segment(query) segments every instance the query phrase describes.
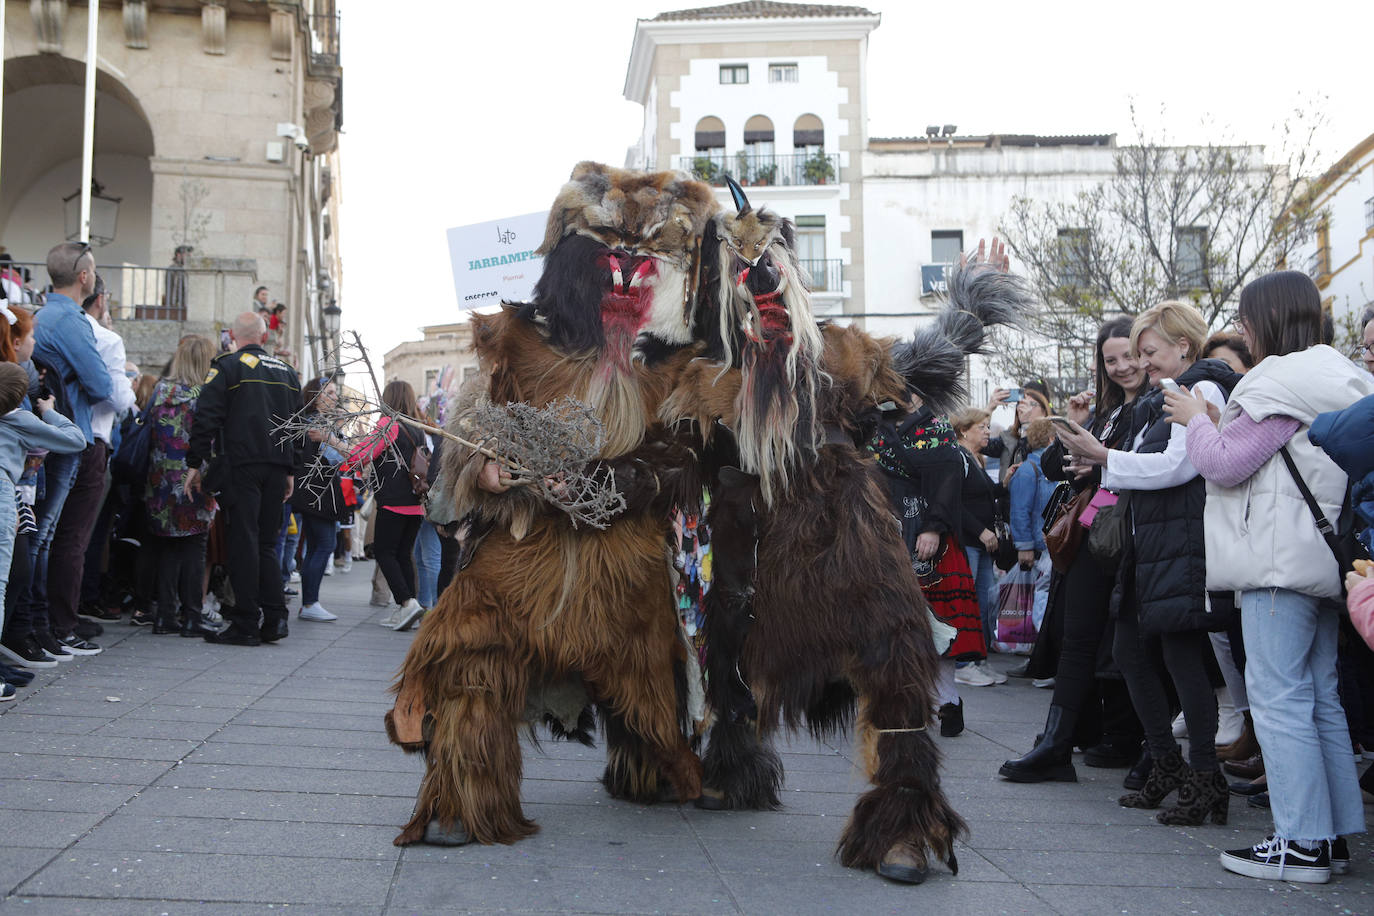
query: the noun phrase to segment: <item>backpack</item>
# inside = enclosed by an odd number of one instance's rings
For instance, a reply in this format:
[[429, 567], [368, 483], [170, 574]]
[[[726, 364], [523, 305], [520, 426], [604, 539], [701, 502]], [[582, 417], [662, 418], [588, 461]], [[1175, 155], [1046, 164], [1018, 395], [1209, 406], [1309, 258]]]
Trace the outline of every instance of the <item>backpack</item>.
[[157, 421], [146, 412], [142, 415], [130, 418], [124, 425], [119, 446], [110, 462], [111, 475], [116, 483], [135, 485], [146, 482], [149, 473], [152, 430]]

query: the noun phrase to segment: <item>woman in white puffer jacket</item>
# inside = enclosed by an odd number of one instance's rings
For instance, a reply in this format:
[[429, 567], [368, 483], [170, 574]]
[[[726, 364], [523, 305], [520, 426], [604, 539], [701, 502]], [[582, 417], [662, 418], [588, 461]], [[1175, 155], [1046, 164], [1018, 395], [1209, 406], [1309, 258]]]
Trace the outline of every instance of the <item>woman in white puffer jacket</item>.
[[1237, 386], [1215, 424], [1202, 400], [1171, 393], [1166, 402], [1172, 421], [1187, 426], [1188, 458], [1208, 483], [1205, 522], [1208, 591], [1239, 591], [1246, 656], [1246, 682], [1256, 732], [1263, 748], [1275, 833], [1254, 847], [1221, 853], [1222, 866], [1234, 873], [1257, 877], [1322, 884], [1349, 859], [1340, 836], [1365, 831], [1363, 811], [1345, 716], [1337, 694], [1336, 654], [1342, 574], [1284, 457], [1285, 450], [1328, 520], [1337, 523], [1348, 485], [1346, 474], [1307, 438], [1316, 414], [1345, 407], [1374, 390], [1370, 376], [1329, 346], [1320, 345], [1322, 310], [1319, 291], [1304, 273], [1284, 271], [1261, 277], [1243, 289], [1239, 310], [1240, 329], [1258, 363]]

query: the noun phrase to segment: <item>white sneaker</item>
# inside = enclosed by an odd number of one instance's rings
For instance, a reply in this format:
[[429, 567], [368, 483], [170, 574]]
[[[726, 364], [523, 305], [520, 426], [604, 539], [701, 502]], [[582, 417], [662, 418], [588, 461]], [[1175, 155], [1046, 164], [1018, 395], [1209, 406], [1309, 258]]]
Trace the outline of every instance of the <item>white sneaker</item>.
[[325, 565], [324, 574], [326, 576], [330, 576], [334, 574], [333, 569], [332, 563], [330, 563]]
[[379, 620], [379, 624], [385, 627], [394, 629], [401, 618], [403, 607], [393, 608], [390, 613]]
[[1172, 733], [1175, 738], [1186, 738], [1188, 734], [1186, 722], [1182, 712], [1175, 719], [1172, 724]]
[[1032, 679], [1032, 687], [1046, 689], [1053, 688], [1056, 682], [1054, 677], [1049, 678], [1039, 679]]
[[351, 572], [353, 560], [352, 555], [346, 555], [341, 568], [342, 573], [347, 573]]
[[289, 577], [289, 583], [301, 583], [301, 578], [300, 574], [298, 570], [293, 570]]
[[417, 599], [411, 598], [397, 612], [397, 621], [393, 628], [397, 631], [408, 631], [424, 613], [426, 609], [420, 605]]
[[304, 620], [325, 622], [338, 620], [337, 616], [325, 610], [319, 602], [314, 603], [302, 607], [299, 613], [299, 617]]
[[956, 668], [955, 677], [956, 683], [971, 686], [991, 686], [997, 683], [991, 675], [983, 671], [975, 664], [971, 664]]
[[975, 664], [982, 672], [992, 678], [995, 684], [1006, 684], [1008, 681], [1008, 676], [990, 666], [989, 662], [986, 659]]

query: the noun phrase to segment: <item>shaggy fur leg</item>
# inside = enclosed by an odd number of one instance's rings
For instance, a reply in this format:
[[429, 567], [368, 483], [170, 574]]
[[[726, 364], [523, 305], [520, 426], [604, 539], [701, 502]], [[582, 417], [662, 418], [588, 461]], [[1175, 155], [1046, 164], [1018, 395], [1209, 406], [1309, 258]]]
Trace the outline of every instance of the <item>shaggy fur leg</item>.
[[709, 744], [703, 759], [705, 785], [697, 806], [708, 810], [741, 809], [773, 810], [780, 807], [778, 795], [783, 775], [781, 760], [770, 744], [759, 737], [754, 721], [739, 719], [730, 722], [719, 718], [711, 729]]
[[642, 738], [630, 731], [623, 718], [607, 707], [600, 707], [599, 712], [604, 726], [607, 755], [607, 763], [601, 780], [611, 797], [642, 804], [651, 804], [674, 799], [673, 788], [662, 776], [656, 759]]

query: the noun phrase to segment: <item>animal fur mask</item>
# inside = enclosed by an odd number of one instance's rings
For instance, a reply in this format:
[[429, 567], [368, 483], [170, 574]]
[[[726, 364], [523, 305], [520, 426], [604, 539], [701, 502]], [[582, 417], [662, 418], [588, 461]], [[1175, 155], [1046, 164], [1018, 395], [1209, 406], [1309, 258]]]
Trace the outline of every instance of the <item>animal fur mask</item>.
[[540, 253], [551, 258], [559, 248], [578, 238], [591, 241], [594, 249], [611, 253], [609, 260], [599, 253], [595, 266], [604, 271], [612, 291], [642, 297], [638, 290], [649, 290], [648, 312], [633, 333], [643, 330], [667, 342], [680, 345], [691, 341], [690, 316], [695, 300], [704, 228], [719, 208], [709, 186], [680, 172], [645, 172], [614, 168], [592, 162], [579, 163], [553, 203]]

